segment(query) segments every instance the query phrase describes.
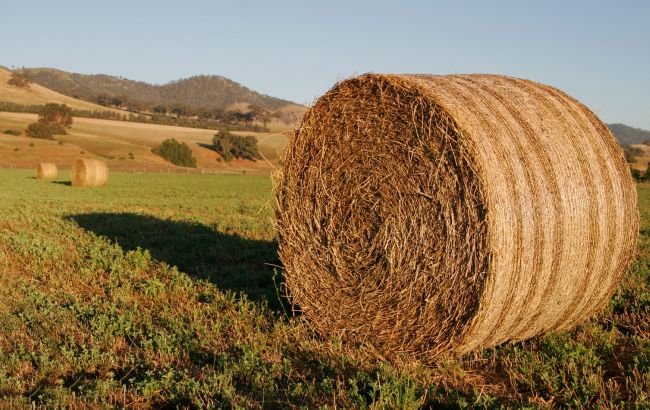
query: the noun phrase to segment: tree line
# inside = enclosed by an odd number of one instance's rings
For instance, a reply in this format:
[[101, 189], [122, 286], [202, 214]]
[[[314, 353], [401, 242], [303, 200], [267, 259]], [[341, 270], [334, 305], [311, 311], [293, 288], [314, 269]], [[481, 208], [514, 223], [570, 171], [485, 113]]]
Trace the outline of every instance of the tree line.
[[[149, 114], [121, 113], [113, 111], [99, 111], [72, 109], [72, 117], [103, 119], [151, 124], [177, 126], [191, 128], [196, 128], [218, 130], [264, 132], [269, 130], [265, 127], [254, 123], [247, 122], [236, 124], [218, 121], [213, 119], [205, 118], [178, 117], [156, 114]], [[43, 109], [45, 105], [25, 105], [9, 102], [0, 102], [0, 111], [28, 113], [39, 114]]]
[[127, 95], [111, 95], [103, 93], [88, 99], [89, 101], [103, 106], [127, 111], [134, 113], [161, 118], [184, 119], [188, 119], [196, 121], [221, 123], [249, 128], [253, 127], [255, 122], [262, 123], [265, 130], [270, 122], [273, 118], [280, 119], [280, 114], [272, 112], [262, 107], [252, 104], [248, 105], [246, 113], [234, 110], [225, 110], [217, 108], [199, 108], [184, 104], [157, 104], [149, 102], [145, 102], [132, 98]]

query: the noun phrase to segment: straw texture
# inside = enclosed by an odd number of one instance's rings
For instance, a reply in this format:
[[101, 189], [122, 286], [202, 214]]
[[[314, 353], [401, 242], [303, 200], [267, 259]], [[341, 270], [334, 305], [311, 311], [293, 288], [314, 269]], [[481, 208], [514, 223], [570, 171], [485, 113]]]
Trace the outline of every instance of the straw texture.
[[72, 176], [72, 186], [97, 187], [102, 186], [106, 184], [108, 177], [108, 169], [106, 163], [102, 161], [94, 159], [87, 159], [79, 158], [74, 161], [71, 172]]
[[36, 170], [37, 178], [40, 179], [55, 179], [58, 175], [58, 170], [56, 165], [52, 163], [39, 163]]
[[303, 122], [289, 142], [283, 169], [275, 181], [280, 256], [285, 268], [289, 298], [319, 332], [349, 340], [371, 342], [386, 357], [408, 352], [427, 360], [443, 355], [455, 355], [572, 326], [603, 309], [633, 257], [638, 233], [635, 186], [621, 150], [604, 124], [586, 107], [555, 88], [526, 80], [493, 75], [388, 75], [368, 74], [341, 82], [319, 99], [303, 118]]

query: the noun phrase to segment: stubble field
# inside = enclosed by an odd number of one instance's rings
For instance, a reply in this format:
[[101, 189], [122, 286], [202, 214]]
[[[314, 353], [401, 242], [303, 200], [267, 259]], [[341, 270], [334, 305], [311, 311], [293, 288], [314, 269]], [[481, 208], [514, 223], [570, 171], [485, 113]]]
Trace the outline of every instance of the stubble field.
[[[288, 132], [261, 133], [247, 132], [236, 132], [236, 134], [256, 136], [258, 143], [258, 147], [264, 159], [256, 161], [237, 159], [227, 162], [223, 161], [217, 153], [208, 147], [217, 131], [201, 129], [86, 118], [75, 118], [72, 126], [67, 135], [56, 135], [54, 140], [35, 139], [26, 136], [26, 129], [30, 123], [36, 122], [39, 117], [35, 114], [0, 112], [0, 167], [30, 168], [35, 166], [40, 162], [52, 162], [61, 167], [69, 167], [73, 160], [78, 157], [99, 159], [105, 161], [111, 169], [123, 171], [152, 172], [243, 174], [270, 174], [271, 170], [278, 166], [282, 150], [286, 147]], [[150, 151], [170, 137], [188, 144], [197, 160], [198, 169], [189, 169], [176, 166]], [[4, 134], [6, 130], [17, 131], [23, 135], [17, 136]]]

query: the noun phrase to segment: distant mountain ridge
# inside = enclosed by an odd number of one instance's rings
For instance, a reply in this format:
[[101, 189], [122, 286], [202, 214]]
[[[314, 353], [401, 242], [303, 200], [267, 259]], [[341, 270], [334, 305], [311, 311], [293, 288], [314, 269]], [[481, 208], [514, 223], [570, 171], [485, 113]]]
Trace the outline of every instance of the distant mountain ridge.
[[646, 141], [650, 141], [650, 131], [642, 129], [631, 127], [623, 124], [617, 123], [607, 125], [611, 132], [615, 136], [619, 143], [623, 145], [636, 144], [640, 144]]
[[272, 111], [276, 111], [288, 106], [300, 106], [292, 102], [258, 93], [236, 82], [221, 76], [213, 75], [199, 75], [171, 82], [161, 85], [157, 85], [104, 74], [85, 74], [73, 73], [51, 68], [25, 68], [20, 70], [36, 83], [65, 95], [93, 102], [100, 95], [119, 96], [124, 95], [133, 100], [154, 105], [182, 105], [195, 108], [217, 109], [226, 110], [235, 105], [248, 104], [263, 108]]

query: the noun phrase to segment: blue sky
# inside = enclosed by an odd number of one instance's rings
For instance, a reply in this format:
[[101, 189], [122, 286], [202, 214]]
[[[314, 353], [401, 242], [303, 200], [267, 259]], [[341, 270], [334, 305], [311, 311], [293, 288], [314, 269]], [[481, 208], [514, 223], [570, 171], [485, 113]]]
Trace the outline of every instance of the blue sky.
[[154, 83], [162, 83], [196, 74], [217, 74], [225, 76], [263, 93], [304, 103], [311, 102], [340, 79], [366, 72], [413, 73], [499, 73], [531, 79], [559, 87], [586, 104], [604, 120], [650, 129], [650, 1], [394, 1], [208, 1], [41, 1], [19, 0], [3, 4], [3, 18], [0, 27], [0, 64], [7, 66], [52, 67], [83, 73], [106, 73]]

